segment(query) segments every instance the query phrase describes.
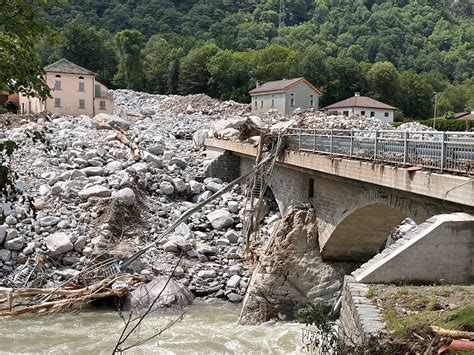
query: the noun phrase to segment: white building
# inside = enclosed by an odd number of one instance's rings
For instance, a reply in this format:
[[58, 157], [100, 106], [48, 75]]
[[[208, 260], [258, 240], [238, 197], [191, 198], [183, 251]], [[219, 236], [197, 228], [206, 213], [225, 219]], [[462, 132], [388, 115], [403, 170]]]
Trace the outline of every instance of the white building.
[[305, 79], [301, 77], [302, 78], [287, 79], [276, 81], [268, 82], [250, 91], [253, 112], [265, 112], [273, 109], [285, 114], [290, 112], [299, 107], [303, 109], [314, 108], [317, 110], [319, 107], [319, 98], [321, 91]]
[[323, 108], [324, 111], [329, 114], [335, 114], [347, 116], [358, 115], [368, 117], [374, 117], [385, 122], [394, 122], [394, 113], [397, 108], [366, 96], [361, 96], [358, 92], [352, 97], [332, 104]]

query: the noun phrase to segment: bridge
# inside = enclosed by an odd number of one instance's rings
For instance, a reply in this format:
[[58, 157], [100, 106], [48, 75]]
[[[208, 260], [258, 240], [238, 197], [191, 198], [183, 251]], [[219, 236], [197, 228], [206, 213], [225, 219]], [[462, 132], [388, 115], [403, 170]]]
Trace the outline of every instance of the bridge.
[[[321, 254], [325, 260], [362, 262], [368, 260], [379, 251], [391, 230], [408, 216], [419, 223], [437, 214], [457, 212], [474, 213], [474, 183], [472, 177], [474, 166], [474, 133], [464, 132], [417, 132], [291, 129], [285, 136], [288, 146], [278, 159], [268, 183], [283, 214], [292, 203], [309, 203], [314, 207], [317, 217], [318, 238]], [[208, 174], [230, 181], [249, 171], [255, 163], [258, 148], [250, 144], [217, 139], [207, 139], [206, 144], [208, 157], [215, 159], [208, 169]]]

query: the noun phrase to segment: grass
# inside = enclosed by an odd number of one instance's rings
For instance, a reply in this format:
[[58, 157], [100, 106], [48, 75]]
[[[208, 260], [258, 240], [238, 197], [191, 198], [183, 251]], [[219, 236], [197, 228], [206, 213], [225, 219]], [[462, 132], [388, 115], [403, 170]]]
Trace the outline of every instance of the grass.
[[[373, 299], [377, 299], [379, 304], [383, 304], [382, 311], [388, 330], [392, 331], [397, 338], [402, 339], [407, 339], [410, 333], [410, 329], [421, 327], [425, 325], [434, 325], [446, 329], [466, 331], [474, 331], [474, 286], [404, 286], [379, 287], [370, 285], [367, 297]], [[368, 297], [370, 293], [373, 297]]]

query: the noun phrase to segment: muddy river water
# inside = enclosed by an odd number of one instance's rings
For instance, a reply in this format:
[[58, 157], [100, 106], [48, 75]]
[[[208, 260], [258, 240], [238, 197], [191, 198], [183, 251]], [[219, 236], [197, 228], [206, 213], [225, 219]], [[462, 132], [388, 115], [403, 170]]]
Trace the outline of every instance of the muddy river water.
[[[157, 338], [139, 347], [129, 350], [126, 354], [214, 354], [218, 353], [295, 354], [301, 353], [301, 334], [302, 324], [286, 322], [256, 326], [238, 326], [239, 307], [232, 304], [213, 305], [195, 304], [188, 311], [182, 320]], [[118, 338], [124, 323], [115, 311], [107, 310], [87, 309], [77, 313], [72, 312], [47, 316], [28, 316], [11, 319], [0, 319], [0, 354], [17, 353], [66, 354], [110, 354]], [[149, 317], [140, 327], [132, 340], [137, 341], [148, 337], [177, 316], [173, 314], [162, 314]]]

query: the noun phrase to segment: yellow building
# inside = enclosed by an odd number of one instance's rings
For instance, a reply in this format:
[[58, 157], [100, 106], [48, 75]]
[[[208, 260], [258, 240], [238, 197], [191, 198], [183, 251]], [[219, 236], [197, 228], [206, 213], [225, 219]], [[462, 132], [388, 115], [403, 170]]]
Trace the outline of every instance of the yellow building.
[[104, 85], [96, 80], [96, 74], [93, 72], [73, 63], [66, 59], [62, 59], [45, 67], [45, 80], [47, 84], [51, 89], [51, 97], [44, 101], [36, 97], [28, 97], [22, 94], [20, 96], [20, 110], [22, 114], [27, 113], [35, 113], [46, 111], [63, 115], [74, 115], [72, 116], [86, 115], [92, 117], [99, 113], [113, 113], [113, 101], [107, 94], [109, 89]]

